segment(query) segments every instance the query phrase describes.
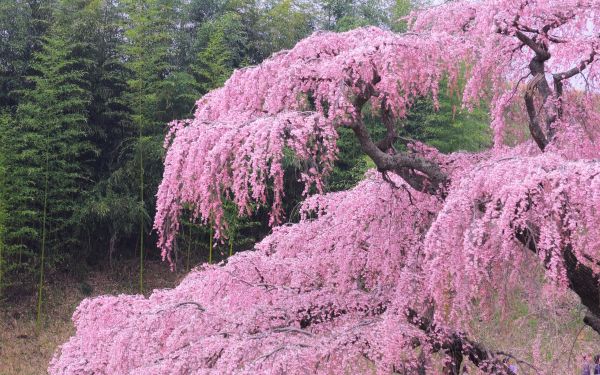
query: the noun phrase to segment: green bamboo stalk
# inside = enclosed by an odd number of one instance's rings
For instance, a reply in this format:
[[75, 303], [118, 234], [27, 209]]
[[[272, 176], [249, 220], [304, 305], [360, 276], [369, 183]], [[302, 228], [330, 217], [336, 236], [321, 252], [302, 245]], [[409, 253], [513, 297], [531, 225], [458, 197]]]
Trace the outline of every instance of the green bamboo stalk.
[[48, 144], [46, 144], [46, 158], [45, 179], [44, 198], [43, 207], [42, 230], [41, 256], [40, 271], [38, 290], [37, 312], [36, 321], [36, 328], [39, 333], [41, 325], [42, 311], [43, 296], [42, 298], [43, 291], [44, 269], [45, 257], [46, 235], [47, 202], [48, 196], [49, 165], [49, 155]]
[[[5, 225], [6, 215], [4, 203], [3, 199], [5, 199], [4, 194], [1, 194], [2, 190], [0, 190], [0, 300], [2, 296], [3, 284], [3, 268], [4, 258], [5, 234]], [[4, 188], [5, 180], [4, 169], [0, 169], [1, 178], [2, 178], [0, 189]], [[0, 154], [0, 158], [3, 157]], [[1, 158], [0, 163], [2, 162]]]
[[230, 258], [233, 254], [233, 243], [232, 236], [230, 236], [229, 241], [229, 256]]
[[[3, 261], [4, 263], [3, 254], [4, 242], [3, 238], [0, 237], [0, 298], [2, 297], [3, 281]], [[0, 232], [2, 232], [2, 229], [0, 229]], [[2, 236], [2, 233], [0, 233], [0, 236]]]
[[[139, 290], [142, 294], [144, 290], [143, 278], [144, 268], [144, 230], [143, 215], [141, 215], [140, 220], [140, 263], [139, 286]], [[142, 128], [140, 122], [139, 131], [139, 136], [140, 158], [140, 199], [142, 207], [142, 211], [144, 208], [144, 182], [143, 159], [142, 134]]]
[[[137, 95], [138, 103], [137, 116], [139, 133], [138, 142], [140, 162], [140, 198], [142, 214], [145, 208], [144, 201], [144, 172], [143, 167], [144, 163], [143, 156], [143, 132], [142, 125], [143, 127], [142, 106], [142, 89], [143, 83], [142, 78], [142, 64], [138, 63], [137, 75], [138, 83], [138, 97]], [[143, 214], [140, 217], [140, 261], [139, 284], [139, 290], [140, 294], [143, 294], [144, 288], [143, 280], [144, 268], [144, 231]], [[137, 11], [140, 12], [139, 3], [137, 3], [138, 8]]]
[[[3, 271], [4, 256], [3, 252], [4, 252], [5, 241], [4, 240], [4, 234], [5, 228], [4, 228], [2, 223], [0, 221], [0, 300], [2, 296], [3, 284], [3, 275], [4, 269]], [[4, 215], [4, 212], [2, 206], [2, 202], [0, 202], [0, 215]], [[1, 221], [4, 218], [0, 218]]]

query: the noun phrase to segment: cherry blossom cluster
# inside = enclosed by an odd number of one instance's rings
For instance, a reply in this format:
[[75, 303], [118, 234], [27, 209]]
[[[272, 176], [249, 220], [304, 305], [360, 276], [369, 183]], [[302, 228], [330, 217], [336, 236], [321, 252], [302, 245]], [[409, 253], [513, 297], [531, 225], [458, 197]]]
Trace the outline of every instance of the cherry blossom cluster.
[[[600, 278], [600, 191], [598, 71], [595, 61], [600, 32], [600, 0], [487, 0], [447, 2], [412, 15], [412, 32], [401, 35], [375, 28], [363, 28], [345, 33], [317, 33], [257, 66], [236, 71], [224, 86], [199, 99], [194, 119], [173, 122], [165, 143], [167, 150], [164, 177], [159, 190], [155, 224], [164, 258], [169, 258], [182, 214], [192, 208], [192, 218], [216, 223], [218, 237], [227, 224], [223, 214], [224, 201], [234, 201], [241, 215], [250, 215], [258, 205], [271, 205], [271, 224], [282, 223], [283, 159], [292, 154], [303, 166], [302, 178], [307, 196], [299, 223], [279, 226], [252, 250], [237, 254], [220, 265], [201, 265], [172, 290], [157, 290], [150, 296], [107, 296], [84, 300], [73, 315], [77, 333], [57, 352], [48, 369], [51, 374], [191, 374], [414, 373], [452, 373], [467, 358], [482, 371], [497, 373], [506, 370], [495, 353], [472, 339], [470, 321], [475, 312], [490, 311], [515, 288], [539, 284], [540, 275], [550, 294], [573, 290], [592, 316], [587, 324], [600, 332], [599, 282]], [[435, 99], [442, 81], [455, 88], [460, 75], [465, 76], [464, 104], [473, 107], [489, 99], [496, 147], [478, 154], [460, 153], [445, 155], [426, 145], [411, 142], [406, 153], [374, 144], [361, 121], [364, 111], [398, 119], [404, 117], [415, 99], [426, 95]], [[401, 163], [383, 172], [372, 170], [354, 190], [322, 195], [323, 182], [337, 157], [337, 128], [347, 125], [362, 136], [361, 144], [385, 164]], [[417, 191], [408, 179], [427, 178], [427, 169], [406, 171], [408, 163], [439, 166], [443, 190]], [[544, 362], [539, 343], [532, 342], [534, 359]], [[518, 138], [512, 130], [525, 129]], [[395, 136], [386, 122], [387, 134]]]
[[156, 219], [163, 247], [163, 257], [167, 257], [170, 246], [179, 227], [179, 217], [185, 205], [194, 205], [193, 218], [203, 217], [205, 221], [212, 220], [219, 224], [223, 221], [223, 199], [231, 199], [237, 206], [241, 214], [251, 214], [252, 203], [266, 204], [269, 194], [268, 187], [273, 191], [271, 224], [279, 224], [283, 194], [283, 160], [286, 150], [291, 150], [297, 158], [313, 165], [301, 176], [307, 187], [314, 183], [321, 190], [321, 176], [331, 170], [335, 159], [337, 134], [330, 121], [314, 112], [296, 112], [288, 111], [273, 117], [257, 117], [246, 120], [232, 120], [207, 123], [195, 122], [182, 126], [180, 122], [173, 124], [173, 139], [168, 143], [169, 151], [166, 156], [164, 178], [160, 188]]
[[[565, 111], [562, 123], [557, 123], [558, 131], [565, 131], [567, 142], [581, 142], [578, 156], [595, 157], [600, 151], [598, 144], [589, 141], [591, 132], [598, 136], [597, 94], [600, 88], [600, 70], [595, 62], [600, 46], [600, 0], [546, 0], [542, 1], [524, 0], [486, 0], [474, 2], [468, 1], [449, 2], [423, 10], [412, 15], [412, 30], [417, 32], [446, 33], [462, 38], [463, 43], [472, 53], [467, 65], [466, 86], [462, 96], [464, 105], [471, 108], [489, 99], [495, 143], [497, 147], [503, 145], [510, 127], [517, 121], [522, 120], [525, 109], [523, 101], [523, 92], [534, 89], [532, 84], [541, 78], [531, 71], [530, 65], [535, 53], [529, 45], [535, 43], [548, 53], [544, 75], [552, 87], [555, 78], [561, 82], [561, 88], [549, 87], [550, 98], [536, 105], [543, 107], [552, 115], [557, 111]], [[568, 93], [568, 100], [562, 97], [563, 93]]]
[[[449, 329], [467, 333], [473, 297], [483, 302], [479, 307], [493, 308], [491, 290], [501, 280], [507, 292], [523, 280], [522, 268], [535, 255], [542, 260], [550, 283], [561, 290], [567, 288], [563, 260], [566, 240], [578, 259], [598, 259], [600, 246], [596, 208], [600, 206], [600, 166], [594, 161], [567, 162], [558, 155], [523, 156], [506, 153], [489, 157], [469, 166], [444, 203], [434, 196], [415, 191], [397, 176], [385, 181], [373, 170], [363, 182], [350, 191], [313, 196], [304, 202], [301, 223], [278, 227], [253, 250], [235, 255], [224, 264], [202, 266], [189, 274], [174, 290], [156, 290], [148, 299], [141, 296], [108, 296], [85, 300], [73, 315], [77, 332], [61, 349], [50, 365], [50, 374], [285, 373], [361, 373], [373, 368], [383, 375], [401, 369], [411, 372], [421, 368], [434, 373], [440, 369], [429, 359]], [[407, 311], [414, 310], [425, 316], [429, 299], [435, 300], [437, 332], [425, 332], [411, 321]], [[523, 245], [514, 239], [514, 232], [535, 225], [540, 231], [535, 240], [537, 253], [523, 252]], [[597, 264], [586, 262], [597, 273]]]
[[194, 119], [173, 122], [165, 143], [167, 150], [163, 180], [159, 190], [155, 223], [164, 257], [168, 257], [174, 236], [179, 227], [179, 216], [184, 206], [195, 206], [193, 217], [214, 222], [219, 236], [224, 226], [222, 205], [225, 199], [233, 199], [242, 214], [249, 214], [258, 203], [264, 205], [271, 195], [271, 224], [280, 223], [283, 192], [283, 156], [287, 149], [307, 165], [302, 177], [307, 193], [312, 186], [321, 191], [323, 178], [331, 169], [337, 153], [335, 128], [351, 123], [363, 115], [356, 112], [355, 99], [367, 97], [372, 111], [382, 107], [394, 113], [396, 117], [404, 117], [414, 98], [426, 95], [436, 96], [442, 75], [452, 75], [451, 83], [458, 73], [460, 59], [465, 53], [463, 48], [457, 48], [451, 58], [439, 46], [443, 44], [452, 45], [450, 37], [403, 36], [372, 27], [341, 33], [318, 33], [300, 42], [291, 50], [278, 53], [258, 66], [236, 71], [223, 87], [199, 99]]
[[[148, 299], [141, 296], [108, 296], [85, 300], [74, 314], [77, 332], [62, 348], [49, 367], [52, 374], [127, 374], [242, 373], [246, 374], [317, 372], [328, 373], [361, 372], [361, 368], [377, 367], [381, 373], [388, 373], [399, 366], [409, 369], [418, 365], [418, 351], [410, 351], [411, 340], [420, 339], [425, 343], [424, 334], [408, 323], [404, 311], [408, 305], [414, 306], [422, 297], [420, 263], [424, 257], [423, 242], [426, 231], [440, 206], [439, 200], [426, 194], [400, 189], [371, 171], [369, 177], [353, 190], [316, 196], [308, 200], [302, 209], [304, 218], [297, 224], [275, 228], [273, 234], [257, 245], [255, 250], [237, 254], [221, 265], [205, 265], [192, 272], [174, 290], [156, 290]], [[402, 185], [401, 179], [393, 177], [393, 184]]]
[[[504, 298], [522, 280], [521, 275], [532, 255], [536, 255], [543, 266], [548, 283], [559, 290], [566, 290], [569, 286], [565, 264], [565, 251], [574, 255], [580, 265], [589, 268], [594, 274], [600, 274], [600, 232], [595, 229], [598, 225], [600, 201], [600, 163], [596, 160], [569, 161], [560, 155], [549, 153], [528, 156], [508, 150], [465, 170], [461, 179], [452, 188], [434, 222], [428, 231], [425, 245], [428, 261], [424, 269], [428, 289], [438, 308], [435, 312], [446, 316], [437, 316], [445, 322], [460, 325], [471, 318], [474, 299], [478, 299], [481, 306], [493, 307], [492, 301], [485, 298]], [[515, 237], [520, 235], [524, 241], [518, 241]], [[524, 245], [528, 246], [530, 251], [524, 251]], [[504, 285], [500, 289], [494, 285]]]

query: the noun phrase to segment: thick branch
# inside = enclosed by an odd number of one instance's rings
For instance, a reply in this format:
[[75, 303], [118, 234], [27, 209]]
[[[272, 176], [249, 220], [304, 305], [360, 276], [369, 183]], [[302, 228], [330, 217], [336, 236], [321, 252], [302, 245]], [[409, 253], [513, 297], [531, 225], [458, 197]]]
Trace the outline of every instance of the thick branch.
[[509, 373], [506, 365], [502, 362], [498, 356], [499, 354], [506, 356], [506, 354], [489, 350], [482, 344], [472, 340], [460, 332], [445, 332], [437, 327], [430, 317], [419, 315], [415, 310], [409, 309], [406, 313], [409, 322], [417, 327], [429, 336], [430, 343], [435, 350], [440, 350], [453, 359], [446, 367], [446, 373], [450, 375], [459, 374], [460, 367], [464, 358], [468, 358], [473, 364], [483, 371], [496, 374]]
[[519, 40], [530, 48], [536, 54], [536, 58], [543, 62], [549, 59], [550, 55], [545, 46], [539, 44], [519, 30], [515, 34]]
[[[578, 261], [572, 249], [571, 245], [567, 245], [563, 252], [563, 257], [570, 289], [574, 291], [580, 298], [583, 305], [587, 307], [588, 311], [583, 322], [600, 334], [600, 279], [590, 268]], [[516, 238], [528, 249], [537, 254], [538, 250], [536, 245], [539, 235], [539, 231], [533, 225], [529, 228], [519, 229], [516, 233]], [[545, 264], [546, 268], [549, 265]]]
[[588, 312], [584, 318], [584, 322], [600, 334], [600, 286], [598, 276], [594, 274], [592, 270], [579, 262], [576, 257], [570, 245], [568, 245], [563, 254], [568, 277], [571, 289], [580, 297], [582, 304], [588, 308]]
[[[556, 105], [551, 103], [551, 108], [544, 112], [544, 124], [540, 124], [540, 114], [535, 106], [534, 95], [535, 89], [540, 93], [542, 101], [542, 109], [546, 104], [548, 99], [552, 94], [545, 75], [545, 63], [551, 56], [545, 43], [537, 42], [535, 37], [530, 37], [523, 32], [528, 32], [540, 35], [544, 35], [549, 40], [558, 43], [562, 41], [549, 36], [548, 32], [552, 29], [560, 26], [568, 21], [571, 17], [567, 16], [565, 17], [558, 17], [556, 21], [543, 27], [541, 31], [519, 24], [516, 20], [514, 25], [517, 29], [515, 35], [522, 43], [530, 48], [535, 54], [529, 65], [530, 71], [534, 78], [528, 85], [524, 98], [529, 119], [529, 127], [532, 137], [535, 141], [542, 151], [553, 139], [555, 132], [553, 125], [557, 118], [562, 116], [562, 107], [561, 103], [563, 92], [563, 81], [570, 78], [582, 72], [587, 66], [593, 62], [597, 53], [594, 49], [588, 58], [582, 61], [576, 66], [562, 73], [553, 74], [554, 87], [555, 91], [554, 94], [558, 101]], [[500, 30], [499, 32], [507, 34], [507, 30]]]
[[592, 63], [597, 55], [597, 51], [593, 50], [590, 55], [587, 59], [583, 60], [576, 66], [566, 71], [559, 73], [553, 75], [554, 81], [561, 81], [569, 79], [585, 70], [588, 65]]
[[[522, 43], [530, 48], [535, 54], [529, 65], [530, 70], [533, 77], [532, 81], [528, 84], [524, 99], [529, 120], [529, 127], [532, 138], [543, 152], [554, 136], [555, 130], [553, 125], [558, 116], [562, 115], [561, 108], [552, 108], [548, 111], [543, 109], [544, 117], [544, 124], [540, 123], [540, 115], [535, 103], [535, 90], [539, 92], [542, 102], [542, 108], [547, 104], [547, 100], [553, 94], [545, 76], [545, 62], [550, 59], [551, 55], [546, 44], [536, 41], [536, 39], [528, 36], [523, 32], [529, 32], [546, 35], [552, 27], [544, 27], [541, 32], [519, 24], [516, 19], [514, 25], [517, 29], [514, 34]], [[556, 94], [559, 98], [562, 94], [562, 83], [555, 78]], [[507, 29], [498, 31], [508, 35]], [[568, 73], [572, 73], [571, 69]], [[554, 103], [550, 105], [554, 107]], [[558, 81], [558, 88], [556, 84]]]
[[544, 114], [544, 124], [545, 132], [540, 123], [540, 114], [536, 107], [534, 98], [535, 91], [539, 92], [542, 101], [541, 105], [542, 109], [545, 107], [548, 99], [552, 94], [550, 87], [546, 79], [545, 72], [545, 61], [551, 56], [546, 52], [539, 56], [536, 51], [536, 55], [531, 61], [529, 66], [533, 79], [528, 84], [524, 97], [529, 120], [529, 127], [532, 137], [536, 142], [542, 151], [550, 143], [554, 136], [555, 130], [553, 125], [557, 118], [558, 110], [554, 108], [554, 104], [550, 104], [552, 108], [548, 110], [541, 110]]
[[389, 154], [383, 151], [373, 142], [365, 125], [360, 119], [353, 124], [352, 128], [360, 143], [362, 149], [373, 161], [380, 171], [391, 171], [401, 176], [412, 187], [419, 191], [435, 194], [442, 191], [448, 180], [447, 176], [439, 167], [436, 163], [430, 161], [412, 154], [405, 153]]
[[[434, 350], [443, 352], [453, 360], [446, 368], [446, 374], [451, 375], [457, 375], [463, 361], [466, 357], [476, 366], [485, 372], [497, 374], [508, 373], [508, 369], [498, 356], [508, 356], [504, 353], [488, 350], [484, 345], [469, 338], [461, 332], [448, 332], [437, 327], [433, 320], [433, 308], [421, 315], [412, 309], [408, 309], [406, 313], [407, 321], [426, 334], [428, 343]], [[298, 311], [298, 316], [302, 317], [300, 321], [300, 328], [293, 332], [311, 335], [310, 331], [305, 330], [309, 327], [331, 321], [350, 312], [345, 309], [337, 309], [331, 305], [314, 306], [305, 310]], [[387, 310], [387, 305], [382, 302], [373, 306], [361, 308], [355, 310], [363, 313], [365, 317], [378, 317]], [[413, 345], [418, 346], [422, 344], [417, 339]], [[287, 328], [281, 328], [282, 331], [291, 331]]]
[[399, 139], [396, 128], [395, 123], [390, 110], [386, 108], [385, 100], [382, 104], [381, 115], [382, 121], [386, 129], [386, 134], [385, 138], [378, 142], [377, 146], [381, 151], [386, 152], [390, 149], [393, 149], [393, 145]]
[[542, 32], [546, 35], [550, 30], [558, 28], [567, 23], [573, 19], [574, 15], [573, 13], [568, 13], [570, 14], [561, 14], [563, 15], [554, 14], [554, 21], [547, 24], [542, 28]]
[[524, 39], [520, 38], [525, 44], [525, 39], [535, 47], [530, 46], [536, 54], [530, 63], [530, 69], [534, 78], [528, 85], [525, 95], [525, 99], [526, 107], [529, 119], [529, 127], [532, 136], [542, 151], [552, 140], [555, 134], [555, 130], [553, 125], [557, 118], [561, 117], [563, 112], [562, 107], [563, 81], [571, 78], [586, 69], [595, 59], [597, 53], [594, 49], [588, 58], [582, 61], [576, 66], [568, 70], [561, 73], [553, 74], [554, 88], [554, 95], [558, 100], [556, 104], [551, 103], [551, 107], [549, 111], [544, 111], [545, 115], [545, 135], [539, 120], [539, 114], [534, 102], [534, 88], [540, 93], [542, 100], [542, 107], [546, 105], [548, 99], [552, 94], [546, 78], [544, 65], [546, 60], [550, 59], [550, 54], [546, 51], [545, 47], [536, 43], [522, 34]]
[[356, 121], [350, 126], [358, 139], [363, 152], [372, 159], [380, 172], [392, 171], [402, 177], [410, 186], [419, 191], [434, 194], [443, 192], [449, 178], [436, 163], [412, 154], [404, 153], [387, 153], [386, 151], [392, 148], [394, 143], [398, 138], [391, 113], [383, 105], [382, 119], [386, 128], [386, 136], [383, 141], [377, 144], [373, 141], [366, 126], [362, 120], [361, 115], [362, 108], [374, 93], [374, 85], [380, 80], [376, 73], [373, 83], [365, 84], [364, 94], [353, 100], [357, 115]]
[[[542, 98], [542, 105], [546, 104], [548, 98], [551, 94], [551, 90], [545, 77], [545, 63], [551, 56], [545, 44], [536, 42], [535, 38], [530, 37], [523, 32], [532, 32], [538, 34], [540, 31], [518, 24], [518, 17], [514, 23], [516, 30], [514, 35], [526, 46], [530, 48], [535, 54], [529, 65], [530, 71], [534, 79], [528, 83], [524, 98], [529, 121], [529, 129], [532, 137], [540, 149], [543, 151], [550, 141], [552, 137], [552, 123], [556, 120], [556, 116], [545, 116], [545, 121], [546, 135], [540, 121], [539, 114], [535, 104], [535, 90], [539, 92]], [[499, 29], [498, 32], [505, 35], [511, 35], [507, 29]]]
[[540, 149], [543, 151], [549, 142], [541, 126], [537, 109], [535, 103], [535, 89], [541, 80], [545, 81], [543, 74], [539, 74], [534, 76], [533, 80], [528, 83], [525, 93], [524, 98], [529, 121], [529, 129], [532, 137]]
[[561, 73], [553, 74], [553, 78], [555, 91], [556, 95], [559, 100], [558, 107], [558, 115], [562, 117], [562, 105], [563, 85], [563, 81], [569, 79], [585, 70], [589, 64], [593, 62], [597, 54], [595, 48], [587, 59], [583, 60], [576, 66], [566, 71]]

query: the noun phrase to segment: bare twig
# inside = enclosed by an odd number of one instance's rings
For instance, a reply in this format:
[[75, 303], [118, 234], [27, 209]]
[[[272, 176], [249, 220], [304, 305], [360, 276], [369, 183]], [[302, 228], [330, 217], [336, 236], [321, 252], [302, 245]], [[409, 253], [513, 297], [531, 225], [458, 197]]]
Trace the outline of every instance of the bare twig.
[[198, 310], [203, 311], [203, 312], [206, 311], [200, 304], [195, 302], [189, 301], [185, 302], [181, 302], [174, 306], [176, 308], [184, 306], [191, 305], [195, 306]]

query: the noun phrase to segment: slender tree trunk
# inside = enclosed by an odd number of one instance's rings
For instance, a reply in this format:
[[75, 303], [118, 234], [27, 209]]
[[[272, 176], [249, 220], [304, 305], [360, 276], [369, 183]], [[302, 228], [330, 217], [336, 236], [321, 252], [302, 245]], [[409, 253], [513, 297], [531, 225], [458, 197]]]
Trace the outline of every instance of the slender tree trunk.
[[[144, 265], [144, 230], [143, 215], [140, 215], [140, 260], [139, 283], [139, 289], [140, 293], [143, 293], [144, 287], [143, 281]], [[140, 124], [139, 134], [140, 160], [140, 200], [143, 211], [144, 207], [144, 187], [143, 158], [142, 143], [141, 145], [142, 137], [142, 129]]]
[[113, 269], [113, 256], [115, 249], [115, 245], [117, 237], [116, 232], [113, 232], [111, 235], [109, 243], [109, 267], [112, 271]]
[[[3, 261], [4, 263], [3, 254], [4, 242], [2, 237], [0, 237], [0, 300], [2, 296], [3, 282], [3, 271], [4, 273], [3, 266]], [[0, 235], [1, 236], [2, 236], [1, 232]]]
[[40, 272], [38, 290], [37, 312], [36, 321], [36, 326], [38, 333], [41, 326], [43, 295], [44, 268], [45, 260], [46, 234], [47, 203], [48, 195], [49, 163], [48, 139], [46, 139], [46, 154], [45, 177], [44, 196], [43, 205], [42, 228], [41, 256], [40, 267]]
[[[138, 141], [140, 164], [139, 176], [140, 178], [140, 192], [141, 212], [142, 214], [145, 208], [144, 199], [144, 175], [143, 144], [143, 132], [142, 105], [141, 101], [142, 93], [141, 66], [137, 72], [139, 82], [138, 83], [138, 111], [137, 115], [139, 134]], [[142, 294], [144, 290], [143, 276], [144, 272], [144, 230], [143, 215], [140, 215], [140, 254], [139, 289], [140, 294]]]

